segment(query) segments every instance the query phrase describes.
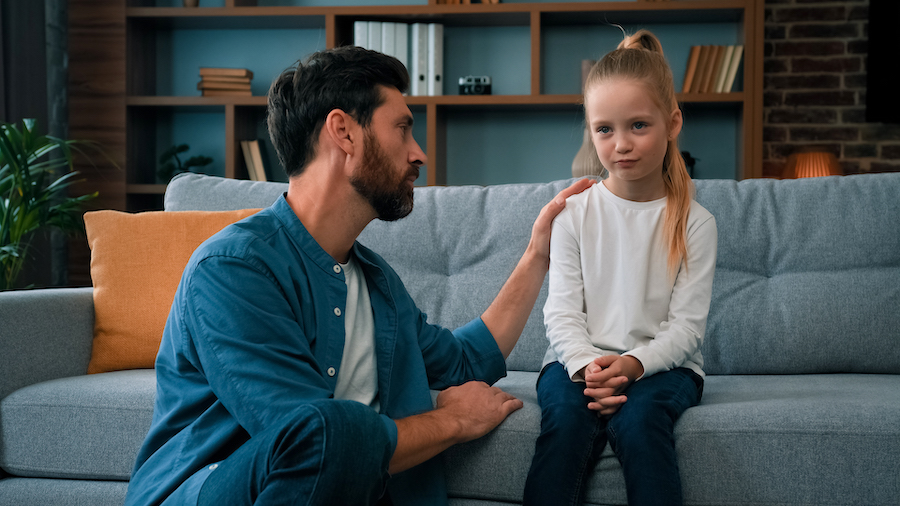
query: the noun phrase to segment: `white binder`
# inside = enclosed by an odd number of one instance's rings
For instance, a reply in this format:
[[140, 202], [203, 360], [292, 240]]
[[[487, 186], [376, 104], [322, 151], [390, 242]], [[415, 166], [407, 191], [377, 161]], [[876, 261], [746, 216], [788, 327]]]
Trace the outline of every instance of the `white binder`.
[[435, 96], [443, 94], [443, 25], [438, 23], [429, 23], [428, 28], [428, 95]]
[[364, 21], [354, 21], [354, 45], [363, 48], [367, 48], [368, 44], [368, 22]]
[[407, 23], [399, 23], [395, 23], [395, 56], [407, 69], [409, 72], [408, 55], [408, 36], [409, 28]]
[[387, 55], [396, 57], [396, 52], [395, 47], [396, 43], [395, 38], [395, 23], [391, 22], [384, 22], [380, 25], [382, 26], [381, 41], [381, 52]]
[[428, 32], [427, 25], [423, 23], [414, 23], [411, 26], [411, 70], [410, 74], [411, 84], [411, 89], [410, 94], [414, 96], [428, 95], [427, 81], [428, 73]]
[[381, 52], [382, 32], [382, 22], [368, 22], [368, 42], [367, 49]]

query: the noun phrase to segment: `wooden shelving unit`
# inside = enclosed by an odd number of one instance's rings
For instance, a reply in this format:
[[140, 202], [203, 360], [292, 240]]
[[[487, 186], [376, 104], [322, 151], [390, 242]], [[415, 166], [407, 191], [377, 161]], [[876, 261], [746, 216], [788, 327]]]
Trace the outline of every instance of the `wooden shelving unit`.
[[[256, 0], [225, 0], [224, 7], [157, 7], [154, 0], [106, 0], [110, 11], [121, 12], [125, 35], [124, 61], [110, 63], [118, 72], [124, 62], [125, 88], [124, 93], [125, 116], [120, 124], [124, 137], [124, 207], [132, 211], [155, 207], [166, 187], [152, 178], [159, 147], [147, 141], [154, 138], [158, 114], [172, 110], [191, 111], [213, 110], [224, 115], [224, 176], [234, 178], [247, 178], [239, 141], [255, 134], [255, 127], [264, 113], [266, 99], [262, 96], [240, 97], [159, 96], [154, 78], [157, 72], [156, 33], [177, 30], [251, 29], [256, 30], [310, 28], [324, 30], [326, 48], [352, 43], [353, 21], [439, 22], [452, 27], [527, 27], [530, 40], [530, 80], [527, 94], [476, 96], [410, 96], [407, 101], [414, 111], [426, 117], [425, 149], [429, 156], [427, 183], [433, 185], [447, 184], [447, 153], [459, 147], [447, 144], [447, 116], [459, 110], [492, 111], [533, 111], [538, 119], [542, 111], [578, 110], [581, 95], [545, 93], [542, 89], [543, 48], [541, 39], [546, 31], [572, 25], [606, 24], [608, 18], [616, 18], [617, 22], [683, 24], [711, 22], [735, 23], [745, 47], [741, 91], [717, 94], [683, 94], [678, 97], [683, 104], [727, 108], [736, 119], [738, 133], [736, 163], [739, 178], [762, 177], [762, 59], [763, 0], [721, 0], [637, 1], [439, 5], [432, 0], [426, 5], [399, 5], [344, 7], [310, 6], [280, 7], [257, 5]], [[683, 69], [674, 69], [677, 82]]]

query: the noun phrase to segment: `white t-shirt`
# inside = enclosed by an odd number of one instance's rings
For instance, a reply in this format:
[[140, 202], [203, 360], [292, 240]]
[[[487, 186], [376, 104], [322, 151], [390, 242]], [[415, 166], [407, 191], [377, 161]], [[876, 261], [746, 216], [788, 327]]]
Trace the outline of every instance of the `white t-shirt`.
[[335, 399], [354, 400], [369, 406], [379, 412], [377, 367], [375, 353], [373, 312], [364, 275], [351, 253], [348, 264], [340, 264], [343, 269], [347, 286], [347, 299], [345, 311], [345, 342], [335, 392]]
[[700, 351], [709, 309], [717, 246], [717, 230], [714, 217], [696, 201], [692, 202], [686, 229], [687, 245], [687, 270], [683, 261], [674, 279], [667, 272], [668, 249], [663, 236], [666, 198], [645, 202], [634, 202], [617, 197], [601, 183], [568, 199], [565, 210], [555, 219], [552, 230], [548, 297], [543, 311], [550, 346], [544, 360], [544, 365], [557, 360], [565, 366], [570, 378], [597, 357], [615, 354], [632, 355], [642, 363], [645, 377], [679, 367], [687, 367], [702, 376], [703, 359]]

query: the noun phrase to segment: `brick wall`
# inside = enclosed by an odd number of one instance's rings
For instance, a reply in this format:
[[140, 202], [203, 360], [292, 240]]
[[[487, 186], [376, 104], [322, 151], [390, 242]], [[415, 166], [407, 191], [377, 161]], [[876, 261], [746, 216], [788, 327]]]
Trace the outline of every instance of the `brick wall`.
[[797, 150], [814, 146], [834, 153], [840, 161], [846, 174], [874, 172], [900, 172], [900, 125], [866, 123], [865, 112], [868, 0], [831, 1], [827, 0], [765, 0], [764, 145], [764, 176], [778, 178], [788, 156]]

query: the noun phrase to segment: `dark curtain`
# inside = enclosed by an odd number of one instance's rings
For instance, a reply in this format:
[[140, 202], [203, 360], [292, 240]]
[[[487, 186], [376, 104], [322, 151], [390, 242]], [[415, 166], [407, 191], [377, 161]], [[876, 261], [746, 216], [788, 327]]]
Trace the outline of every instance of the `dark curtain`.
[[37, 118], [42, 127], [47, 128], [47, 103], [46, 26], [44, 1], [24, 0], [5, 0], [0, 3], [0, 19], [2, 26], [2, 58], [3, 62], [2, 101], [0, 112], [0, 119], [7, 122], [18, 121], [22, 118], [29, 117]]
[[[67, 139], [67, 104], [67, 29], [68, 21], [66, 0], [0, 0], [0, 122], [19, 122], [24, 118], [36, 118], [41, 132]], [[57, 233], [48, 233], [36, 238], [32, 251], [33, 259], [26, 264], [27, 272], [23, 273], [22, 285], [49, 286], [64, 286], [67, 282], [67, 238]]]

